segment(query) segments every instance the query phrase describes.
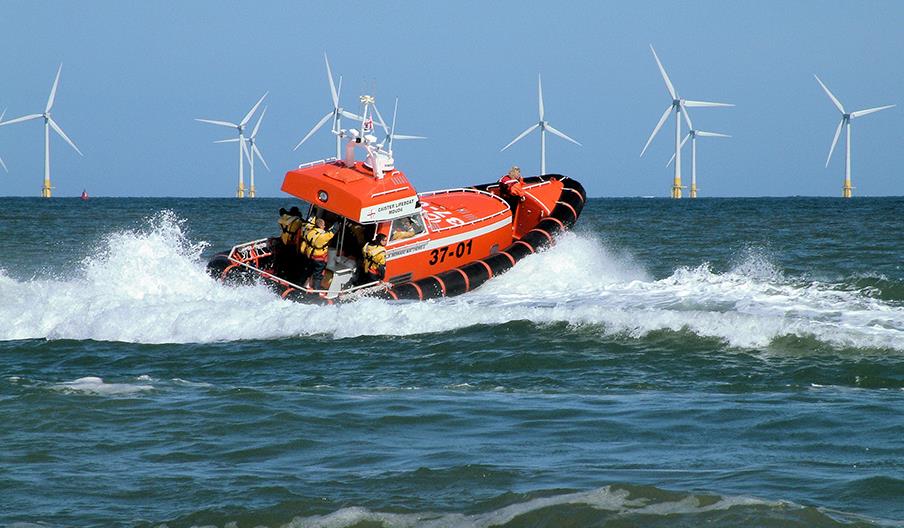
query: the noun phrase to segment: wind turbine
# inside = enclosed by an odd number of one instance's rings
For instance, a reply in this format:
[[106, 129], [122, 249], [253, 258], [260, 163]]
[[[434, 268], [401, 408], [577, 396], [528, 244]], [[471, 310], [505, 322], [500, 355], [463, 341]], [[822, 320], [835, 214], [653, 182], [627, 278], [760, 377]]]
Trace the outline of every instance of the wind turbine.
[[[697, 198], [696, 173], [696, 141], [697, 137], [710, 137], [729, 138], [732, 136], [724, 134], [704, 131], [694, 129], [691, 125], [688, 133], [681, 142], [678, 149], [682, 149], [685, 143], [690, 139], [692, 148], [692, 181], [690, 191], [690, 198]], [[668, 167], [676, 157], [673, 153], [666, 166]], [[686, 112], [685, 115], [690, 122], [689, 116]]]
[[196, 121], [232, 128], [238, 130], [239, 156], [239, 168], [238, 185], [236, 193], [236, 198], [244, 198], [245, 193], [243, 168], [244, 164], [243, 159], [243, 154], [250, 160], [245, 142], [244, 130], [249, 121], [269, 92], [266, 92], [246, 114], [238, 124], [230, 122], [197, 118]]
[[651, 43], [650, 47], [669, 94], [672, 100], [664, 112], [645, 145], [640, 154], [641, 158], [652, 141], [670, 115], [674, 110], [675, 116], [675, 169], [672, 190], [672, 198], [678, 199], [682, 197], [681, 172], [681, 156], [680, 152], [681, 134], [681, 115], [683, 115], [689, 129], [693, 128], [687, 115], [686, 108], [695, 107], [730, 107], [734, 104], [693, 101], [680, 98]]
[[544, 107], [542, 91], [542, 80], [540, 74], [538, 74], [538, 95], [539, 117], [538, 123], [533, 125], [525, 130], [507, 145], [500, 150], [501, 153], [539, 127], [541, 133], [540, 162], [540, 174], [545, 176], [546, 172], [545, 160], [546, 158], [545, 146], [546, 142], [546, 131], [582, 147], [580, 143], [551, 126], [548, 122], [544, 120]]
[[334, 82], [328, 58], [326, 52], [324, 54], [333, 108], [333, 109], [321, 118], [294, 148], [293, 151], [298, 149], [301, 145], [322, 127], [326, 122], [332, 118], [332, 133], [336, 135], [336, 158], [341, 160], [341, 119], [343, 117], [362, 122], [362, 118], [355, 114], [347, 111], [339, 107], [342, 83], [342, 78], [340, 75], [338, 91]]
[[[270, 171], [269, 167], [256, 144], [256, 137], [263, 118], [268, 108], [265, 106], [254, 127], [250, 136], [245, 139], [250, 148], [244, 150], [244, 154], [248, 159], [250, 167], [250, 187], [248, 197], [252, 199], [256, 197], [255, 179], [254, 174], [255, 164], [254, 162], [255, 156], [260, 160], [268, 171]], [[216, 141], [213, 143], [227, 143], [240, 141], [240, 138], [233, 138], [229, 139]]]
[[50, 179], [50, 130], [51, 128], [71, 146], [78, 154], [84, 156], [81, 152], [71, 140], [51, 117], [51, 111], [55, 98], [61, 72], [62, 64], [60, 64], [44, 112], [40, 114], [33, 114], [20, 117], [6, 122], [0, 123], [0, 126], [22, 122], [40, 118], [44, 118], [44, 136], [45, 140], [44, 159], [44, 178], [42, 190], [42, 198], [51, 198], [52, 190]]
[[[8, 169], [3, 160], [1, 156], [0, 158], [0, 166], [2, 166], [5, 172], [9, 173]], [[1, 114], [0, 112], [0, 123], [2, 123], [2, 120], [5, 115], [6, 111], [6, 109], [5, 108]]]
[[819, 78], [818, 76], [814, 75], [817, 81], [828, 96], [834, 105], [842, 115], [841, 120], [837, 126], [833, 141], [826, 162], [826, 167], [828, 167], [830, 161], [840, 135], [843, 125], [846, 130], [846, 148], [845, 177], [842, 194], [843, 198], [852, 198], [851, 173], [851, 123], [854, 118], [860, 117], [886, 109], [894, 107], [896, 105], [889, 105], [862, 110], [848, 113], [840, 102]]

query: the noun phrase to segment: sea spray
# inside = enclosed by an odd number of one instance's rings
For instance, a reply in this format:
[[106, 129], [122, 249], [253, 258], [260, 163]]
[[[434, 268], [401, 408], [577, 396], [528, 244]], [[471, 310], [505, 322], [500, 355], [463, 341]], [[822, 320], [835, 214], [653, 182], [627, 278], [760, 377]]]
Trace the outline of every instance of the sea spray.
[[0, 306], [0, 339], [85, 339], [147, 343], [182, 343], [287, 338], [319, 334], [340, 338], [374, 335], [405, 335], [451, 331], [476, 325], [496, 325], [519, 319], [537, 324], [565, 323], [599, 329], [601, 333], [641, 338], [653, 331], [688, 331], [703, 337], [721, 339], [733, 347], [762, 348], [784, 335], [813, 338], [834, 346], [903, 350], [904, 309], [856, 291], [842, 290], [828, 284], [796, 282], [785, 277], [764, 253], [747, 250], [728, 272], [715, 272], [708, 263], [676, 269], [671, 275], [655, 281], [631, 255], [614, 253], [592, 235], [565, 233], [553, 248], [528, 257], [511, 271], [462, 297], [419, 303], [398, 303], [367, 299], [339, 306], [312, 306], [282, 301], [263, 285], [226, 286], [207, 276], [201, 255], [205, 244], [187, 239], [180, 219], [168, 211], [150, 218], [143, 229], [113, 232], [95, 255], [86, 257], [80, 268], [69, 277], [18, 281], [0, 273], [0, 297], [8, 300]]

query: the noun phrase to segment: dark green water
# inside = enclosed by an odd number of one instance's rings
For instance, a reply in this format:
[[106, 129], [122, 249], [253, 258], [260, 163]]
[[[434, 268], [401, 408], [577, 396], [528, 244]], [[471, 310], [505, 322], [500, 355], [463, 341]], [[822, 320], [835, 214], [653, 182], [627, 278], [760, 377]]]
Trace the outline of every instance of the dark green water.
[[0, 198], [0, 525], [81, 526], [443, 526], [665, 526], [904, 526], [904, 198], [847, 200], [819, 199], [591, 200], [574, 233], [468, 296], [433, 303], [391, 303], [369, 300], [333, 308], [284, 303], [261, 287], [230, 288], [216, 284], [204, 275], [205, 257], [233, 243], [275, 233], [278, 201], [97, 199], [77, 201]]

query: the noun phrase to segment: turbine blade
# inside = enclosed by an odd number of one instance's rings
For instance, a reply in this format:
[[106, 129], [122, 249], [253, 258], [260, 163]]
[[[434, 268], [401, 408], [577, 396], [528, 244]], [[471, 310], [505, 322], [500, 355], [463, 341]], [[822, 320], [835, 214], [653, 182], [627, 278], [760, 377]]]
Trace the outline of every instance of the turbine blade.
[[520, 134], [513, 140], [499, 151], [501, 152], [505, 150], [524, 137], [531, 132], [539, 127], [541, 124], [537, 123], [525, 130]]
[[[684, 148], [683, 147], [690, 137], [690, 133], [688, 133], [683, 139], [679, 145], [679, 150]], [[666, 165], [666, 167], [669, 167], [675, 159], [676, 155], [677, 154], [673, 153]]]
[[48, 122], [53, 129], [78, 153], [83, 156], [82, 152], [78, 148], [72, 141], [63, 131], [52, 118], [48, 117]]
[[393, 115], [392, 119], [391, 132], [387, 135], [388, 141], [388, 151], [392, 153], [392, 144], [395, 137], [394, 132], [396, 128], [396, 117], [397, 119], [398, 102], [399, 100], [397, 96], [395, 99]]
[[[334, 109], [338, 109], [339, 105], [339, 94], [334, 83], [331, 69], [329, 61], [326, 52], [324, 52], [324, 57], [327, 70], [329, 84], [330, 88], [330, 92], [333, 103]], [[341, 89], [341, 77], [340, 79], [340, 91]]]
[[395, 131], [396, 127], [396, 122], [398, 106], [398, 102], [399, 100], [397, 96], [395, 100], [395, 101], [393, 114], [391, 128], [391, 133]]
[[689, 113], [686, 108], [683, 108], [682, 114], [687, 125], [689, 131], [694, 129], [691, 118], [690, 119]]
[[0, 123], [0, 127], [1, 126], [22, 122], [43, 117], [43, 114], [31, 114]]
[[45, 109], [45, 113], [50, 112], [54, 102], [57, 90], [61, 72], [62, 64], [59, 65], [58, 71], [49, 96]]
[[426, 139], [428, 138], [423, 136], [405, 135], [397, 134], [393, 134], [392, 133], [391, 138], [395, 140], [409, 140]]
[[240, 140], [241, 148], [241, 149], [249, 163], [253, 163], [251, 156], [247, 147], [245, 138], [244, 138], [240, 136], [241, 142]]
[[269, 92], [265, 92], [265, 93], [249, 111], [244, 117], [240, 123], [240, 126], [245, 126], [250, 119], [256, 111], [259, 106], [267, 96]]
[[197, 118], [194, 120], [201, 122], [222, 126], [233, 128], [238, 128], [239, 125], [233, 123], [222, 121], [203, 119]]
[[2, 158], [0, 158], [0, 166], [2, 166], [5, 172], [9, 172], [7, 167]]
[[544, 118], [544, 106], [542, 88], [542, 81], [541, 76], [542, 75], [538, 74], [538, 92], [539, 114], [539, 118], [542, 122]]
[[713, 102], [698, 101], [682, 100], [682, 106], [689, 107], [734, 107], [734, 104]]
[[877, 107], [864, 110], [857, 111], [850, 114], [852, 118], [862, 117], [863, 116], [883, 110], [891, 108], [897, 105], [887, 105], [885, 106]]
[[732, 137], [732, 136], [720, 133], [716, 133], [703, 131], [695, 131], [696, 135], [700, 137], [715, 137], [728, 138]]
[[216, 144], [223, 143], [228, 143], [237, 142], [241, 139], [237, 138], [230, 138], [232, 139], [227, 139], [214, 141], [212, 142]]
[[828, 167], [831, 158], [835, 148], [841, 132], [844, 121], [844, 117], [837, 126], [833, 141], [831, 145], [829, 153], [826, 162], [826, 167]]
[[263, 156], [256, 144], [252, 144], [252, 155], [256, 155], [261, 162], [262, 162], [266, 169], [270, 172], [270, 169]]
[[4, 117], [7, 110], [5, 107], [4, 109], [1, 113], [0, 111], [0, 123], [2, 123]]
[[673, 107], [670, 104], [662, 115], [660, 119], [649, 138], [642, 150], [640, 156], [642, 157], [649, 145], [652, 141], [667, 119]]
[[376, 104], [377, 103], [373, 103], [373, 107], [376, 114], [379, 120], [379, 122], [384, 131], [385, 134], [390, 134], [390, 131], [383, 118]]
[[840, 102], [820, 79], [819, 77], [814, 74], [814, 76], [822, 88], [831, 100], [835, 107], [843, 114], [845, 113], [843, 106]]
[[351, 112], [345, 110], [341, 110], [340, 112], [341, 116], [355, 121], [362, 122], [363, 118], [360, 116]]
[[269, 107], [265, 106], [257, 121], [250, 137], [252, 139], [256, 137], [258, 131], [261, 124], [263, 118], [268, 108]]
[[298, 149], [301, 145], [315, 133], [333, 116], [333, 111], [325, 115], [308, 133], [293, 149], [293, 151]]
[[579, 146], [583, 146], [579, 142], [571, 138], [562, 132], [556, 129], [547, 123], [545, 127], [547, 130], [561, 138], [571, 142]]
[[669, 78], [664, 67], [661, 62], [651, 43], [650, 48], [653, 54], [664, 81], [666, 85], [668, 91], [673, 100], [678, 99], [677, 94], [672, 83]]

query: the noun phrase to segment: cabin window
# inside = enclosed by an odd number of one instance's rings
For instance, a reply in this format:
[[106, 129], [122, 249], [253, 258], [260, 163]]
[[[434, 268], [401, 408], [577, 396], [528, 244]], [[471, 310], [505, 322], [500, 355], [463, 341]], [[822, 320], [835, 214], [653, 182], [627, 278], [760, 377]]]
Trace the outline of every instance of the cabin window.
[[420, 213], [406, 217], [404, 217], [393, 220], [391, 230], [390, 241], [395, 241], [407, 239], [415, 237], [425, 232], [425, 228]]

